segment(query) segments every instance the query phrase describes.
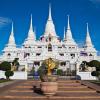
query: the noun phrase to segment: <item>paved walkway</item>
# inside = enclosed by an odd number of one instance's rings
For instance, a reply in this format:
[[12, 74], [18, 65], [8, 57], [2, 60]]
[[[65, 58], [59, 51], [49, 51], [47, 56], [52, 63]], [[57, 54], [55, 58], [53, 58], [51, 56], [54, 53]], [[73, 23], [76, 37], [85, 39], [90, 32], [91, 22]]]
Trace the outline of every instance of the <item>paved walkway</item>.
[[[40, 91], [38, 91], [40, 83], [39, 81], [27, 80], [28, 81], [24, 81], [16, 82], [15, 84], [7, 86], [3, 88], [0, 88], [0, 100], [49, 100], [47, 99], [52, 100], [100, 100], [100, 93], [95, 91], [97, 90], [95, 89], [91, 89], [93, 88], [86, 86], [88, 85], [83, 85], [83, 82], [82, 85], [80, 81], [71, 80], [63, 81], [59, 81], [59, 87], [58, 91], [56, 95], [51, 97], [47, 97], [43, 95], [42, 95]], [[37, 86], [38, 88], [36, 91], [34, 86]], [[95, 86], [92, 87], [95, 88]], [[89, 86], [89, 83], [88, 84]]]

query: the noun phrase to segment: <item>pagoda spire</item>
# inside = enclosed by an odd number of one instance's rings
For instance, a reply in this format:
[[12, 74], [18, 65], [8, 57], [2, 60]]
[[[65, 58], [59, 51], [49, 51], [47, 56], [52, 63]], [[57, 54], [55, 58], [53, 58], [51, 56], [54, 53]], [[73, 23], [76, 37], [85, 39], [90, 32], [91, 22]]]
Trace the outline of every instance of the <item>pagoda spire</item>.
[[30, 29], [33, 30], [32, 19], [32, 13], [31, 15], [30, 25]]
[[65, 40], [66, 34], [66, 28], [64, 26], [64, 35], [63, 40]]
[[93, 47], [92, 42], [90, 37], [88, 24], [87, 22], [87, 32], [85, 45], [87, 47]]
[[48, 20], [51, 20], [52, 21], [51, 9], [51, 4], [49, 4], [49, 13]]
[[67, 30], [65, 36], [65, 41], [68, 43], [72, 44], [76, 44], [72, 36], [72, 34], [70, 26], [69, 16], [68, 14], [68, 19]]
[[31, 13], [30, 25], [30, 26], [27, 39], [29, 40], [33, 39], [31, 40], [36, 40], [35, 31], [34, 33], [32, 22], [32, 15]]
[[56, 33], [54, 24], [52, 19], [51, 10], [51, 4], [49, 4], [49, 13], [48, 18], [45, 29], [45, 34], [43, 35], [48, 36], [50, 35], [56, 37]]
[[14, 34], [13, 25], [13, 21], [12, 23], [11, 34], [10, 33], [9, 41], [8, 45], [15, 45], [15, 41]]
[[35, 39], [36, 41], [36, 36], [34, 30], [33, 31], [32, 19], [32, 15], [31, 13], [30, 22], [30, 26], [28, 34], [28, 36], [24, 42], [24, 45], [31, 46], [31, 44], [34, 44]]
[[69, 15], [67, 15], [68, 17], [68, 23], [67, 30], [70, 30], [70, 24], [69, 19]]

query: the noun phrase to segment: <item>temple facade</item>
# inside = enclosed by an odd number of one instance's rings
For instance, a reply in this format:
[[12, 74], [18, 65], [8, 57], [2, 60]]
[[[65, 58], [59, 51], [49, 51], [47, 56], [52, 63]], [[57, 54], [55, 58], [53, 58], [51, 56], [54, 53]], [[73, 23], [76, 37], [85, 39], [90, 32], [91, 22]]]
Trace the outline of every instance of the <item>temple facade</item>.
[[13, 27], [13, 23], [12, 22], [12, 27], [11, 34], [9, 38], [8, 44], [4, 47], [2, 55], [0, 57], [0, 61], [7, 61], [12, 62], [15, 58], [19, 58], [19, 61], [20, 65], [18, 70], [20, 71], [24, 69], [26, 70], [24, 71], [31, 71], [34, 66], [35, 70], [36, 72], [40, 66], [43, 60], [50, 58], [54, 59], [60, 62], [59, 66], [58, 68], [63, 70], [64, 71], [69, 71], [69, 70], [78, 72], [79, 70], [79, 65], [80, 65], [82, 61], [86, 61], [97, 60], [97, 52], [92, 43], [90, 36], [88, 24], [87, 25], [87, 33], [85, 43], [82, 48], [78, 47], [78, 45], [75, 41], [72, 35], [71, 29], [70, 26], [70, 20], [68, 15], [68, 23], [66, 28], [65, 29], [64, 36], [63, 40], [60, 40], [60, 38], [57, 34], [55, 29], [55, 25], [54, 25], [51, 13], [51, 6], [49, 6], [49, 13], [47, 21], [45, 28], [44, 34], [42, 36], [41, 35], [39, 40], [36, 40], [36, 34], [34, 28], [33, 30], [32, 20], [32, 16], [31, 14], [30, 26], [27, 37], [20, 48], [18, 48], [15, 42]]

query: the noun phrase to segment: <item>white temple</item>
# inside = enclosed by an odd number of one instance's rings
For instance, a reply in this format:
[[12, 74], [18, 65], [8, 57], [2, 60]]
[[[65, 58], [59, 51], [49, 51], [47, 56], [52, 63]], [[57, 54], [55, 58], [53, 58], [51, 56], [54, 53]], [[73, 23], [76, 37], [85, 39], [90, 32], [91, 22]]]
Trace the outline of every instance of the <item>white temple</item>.
[[78, 46], [74, 39], [73, 38], [70, 25], [70, 20], [68, 15], [68, 23], [66, 29], [65, 27], [64, 38], [63, 40], [60, 40], [59, 35], [58, 37], [55, 28], [55, 26], [53, 22], [51, 11], [51, 6], [49, 6], [49, 14], [45, 28], [45, 32], [44, 33], [40, 38], [39, 40], [36, 40], [36, 34], [32, 24], [32, 14], [31, 17], [30, 22], [30, 26], [27, 37], [23, 43], [21, 48], [18, 48], [16, 45], [14, 35], [13, 27], [13, 23], [12, 22], [12, 27], [11, 34], [9, 38], [8, 44], [6, 46], [3, 51], [3, 53], [0, 58], [0, 61], [7, 61], [12, 62], [15, 58], [19, 58], [19, 61], [20, 65], [19, 70], [22, 70], [24, 67], [26, 71], [30, 71], [32, 68], [33, 66], [35, 69], [35, 71], [37, 71], [41, 64], [43, 60], [50, 58], [52, 58], [57, 60], [60, 62], [59, 69], [61, 69], [64, 71], [68, 71], [69, 69], [72, 71], [74, 70], [78, 72], [79, 70], [79, 65], [80, 65], [82, 61], [87, 61], [96, 60], [97, 58], [97, 52], [93, 45], [91, 40], [89, 31], [88, 24], [87, 25], [87, 31], [86, 40], [84, 45], [83, 48], [78, 47]]

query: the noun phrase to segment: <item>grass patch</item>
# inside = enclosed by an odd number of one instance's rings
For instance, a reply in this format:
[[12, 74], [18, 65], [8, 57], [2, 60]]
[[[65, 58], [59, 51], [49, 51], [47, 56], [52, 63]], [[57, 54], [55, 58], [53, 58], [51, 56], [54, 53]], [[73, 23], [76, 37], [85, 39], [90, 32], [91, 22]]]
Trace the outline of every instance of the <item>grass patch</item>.
[[1, 83], [12, 81], [10, 80], [0, 80], [0, 84]]
[[100, 80], [93, 80], [89, 82], [96, 84], [100, 86]]

